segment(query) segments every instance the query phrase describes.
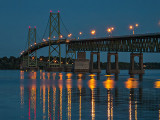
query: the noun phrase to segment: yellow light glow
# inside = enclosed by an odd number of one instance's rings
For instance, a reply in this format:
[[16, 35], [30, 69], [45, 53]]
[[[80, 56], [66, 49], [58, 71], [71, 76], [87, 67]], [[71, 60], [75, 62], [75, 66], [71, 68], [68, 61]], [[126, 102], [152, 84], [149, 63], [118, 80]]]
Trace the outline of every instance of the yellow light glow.
[[67, 78], [67, 79], [71, 79], [72, 75], [72, 73], [68, 73], [66, 74]]
[[114, 30], [114, 27], [112, 27], [111, 30]]
[[110, 33], [112, 31], [111, 28], [109, 28], [106, 30]]
[[92, 91], [95, 87], [96, 89], [96, 80], [94, 78], [95, 75], [93, 74], [89, 75], [91, 76], [91, 78], [88, 82], [88, 86]]
[[107, 80], [103, 82], [103, 84], [106, 89], [110, 89], [114, 88], [115, 83], [114, 80], [110, 78], [110, 76], [107, 77], [109, 78], [105, 79]]
[[129, 78], [125, 83], [125, 87], [129, 89], [134, 88], [138, 88], [138, 81], [137, 80], [133, 78]]
[[159, 80], [154, 83], [154, 88], [160, 88], [160, 80], [158, 79]]
[[33, 60], [36, 58], [33, 56], [32, 59]]
[[133, 29], [133, 26], [131, 25], [130, 24], [129, 29]]
[[73, 34], [68, 34], [68, 37], [71, 37], [72, 35]]
[[95, 35], [96, 31], [94, 30], [92, 30], [91, 33], [93, 35]]
[[60, 34], [60, 38], [63, 38], [62, 34], [61, 36]]
[[43, 39], [44, 43], [46, 40], [47, 39]]
[[137, 27], [140, 25], [138, 24], [134, 25]]
[[80, 35], [82, 35], [82, 32], [79, 32]]

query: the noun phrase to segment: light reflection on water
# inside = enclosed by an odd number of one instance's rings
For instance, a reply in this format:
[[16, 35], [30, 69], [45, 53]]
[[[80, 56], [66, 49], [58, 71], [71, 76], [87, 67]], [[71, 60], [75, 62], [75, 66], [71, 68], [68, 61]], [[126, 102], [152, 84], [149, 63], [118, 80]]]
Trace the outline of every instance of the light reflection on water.
[[22, 117], [23, 118], [31, 120], [60, 120], [64, 119], [73, 120], [97, 120], [101, 119], [114, 120], [126, 119], [131, 120], [145, 119], [145, 120], [153, 118], [158, 120], [160, 117], [160, 111], [159, 107], [160, 101], [159, 93], [156, 91], [159, 91], [160, 81], [158, 80], [154, 82], [152, 88], [147, 88], [143, 87], [145, 81], [141, 82], [134, 78], [120, 79], [117, 81], [114, 80], [114, 76], [106, 75], [101, 75], [99, 80], [95, 78], [99, 78], [94, 74], [87, 75], [83, 74], [61, 73], [51, 73], [42, 71], [38, 72], [33, 72], [25, 73], [22, 71], [20, 71], [20, 101], [21, 111], [28, 110], [28, 118]]

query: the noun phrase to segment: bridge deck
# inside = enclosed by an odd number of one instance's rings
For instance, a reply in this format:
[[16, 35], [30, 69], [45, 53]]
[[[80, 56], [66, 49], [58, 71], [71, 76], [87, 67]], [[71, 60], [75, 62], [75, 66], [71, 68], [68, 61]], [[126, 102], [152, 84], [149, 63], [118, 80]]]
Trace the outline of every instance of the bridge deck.
[[[123, 52], [153, 52], [155, 53], [160, 52], [160, 33], [156, 33], [152, 34], [144, 34], [136, 35], [120, 36], [108, 37], [104, 38], [100, 38], [84, 39], [78, 40], [72, 39], [74, 40], [69, 40], [63, 39], [59, 41], [57, 40], [52, 40], [51, 43], [52, 45], [61, 44], [67, 44], [68, 46], [68, 51], [104, 51]], [[20, 56], [24, 55], [24, 56], [28, 54], [28, 50], [31, 51], [32, 52], [36, 50], [40, 49], [44, 47], [49, 46], [49, 41], [45, 41], [47, 42], [42, 42], [35, 45], [31, 47], [27, 50], [23, 52], [24, 53]]]

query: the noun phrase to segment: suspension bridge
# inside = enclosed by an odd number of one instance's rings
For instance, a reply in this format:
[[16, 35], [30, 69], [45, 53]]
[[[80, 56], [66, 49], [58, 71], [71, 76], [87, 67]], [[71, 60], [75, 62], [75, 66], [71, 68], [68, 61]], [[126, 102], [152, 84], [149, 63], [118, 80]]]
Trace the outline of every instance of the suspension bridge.
[[[49, 34], [48, 41], [44, 39], [44, 34], [42, 40], [44, 41], [37, 43], [37, 35], [36, 28], [33, 28], [29, 27], [28, 37], [27, 42], [28, 42], [28, 46], [26, 50], [21, 53], [22, 62], [21, 63], [21, 69], [28, 70], [37, 70], [39, 67], [39, 62], [37, 59], [37, 51], [42, 48], [46, 47], [50, 48], [48, 50], [48, 55], [49, 55], [47, 64], [45, 68], [45, 70], [50, 71], [65, 71], [84, 72], [99, 73], [101, 72], [100, 63], [100, 52], [108, 52], [107, 59], [106, 73], [108, 74], [112, 74], [113, 73], [118, 74], [119, 72], [118, 61], [118, 52], [130, 52], [130, 65], [129, 74], [133, 75], [134, 74], [144, 74], [143, 63], [143, 53], [159, 53], [160, 51], [160, 33], [142, 34], [130, 35], [126, 36], [104, 37], [106, 38], [81, 39], [75, 40], [77, 39], [69, 39], [66, 37], [63, 38], [62, 35], [63, 35], [60, 30], [60, 22], [61, 20], [60, 13], [54, 13], [50, 12], [50, 14], [48, 22], [48, 28]], [[61, 49], [62, 45], [65, 45], [66, 61], [62, 65], [61, 56]], [[134, 67], [134, 59], [135, 55], [139, 57], [139, 63], [140, 69], [136, 70]], [[93, 66], [93, 54], [97, 55], [97, 67], [96, 70]], [[111, 55], [115, 56], [115, 69], [111, 69]], [[90, 60], [86, 59], [86, 51], [90, 51]], [[47, 26], [46, 28], [45, 32], [46, 30], [47, 32]]]

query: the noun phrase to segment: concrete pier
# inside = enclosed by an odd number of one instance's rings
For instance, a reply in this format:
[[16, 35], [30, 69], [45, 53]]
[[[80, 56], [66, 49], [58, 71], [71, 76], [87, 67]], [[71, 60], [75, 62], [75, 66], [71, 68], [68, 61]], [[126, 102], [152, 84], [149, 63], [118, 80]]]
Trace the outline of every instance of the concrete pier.
[[[119, 73], [120, 73], [118, 63], [118, 53], [108, 53], [107, 58], [107, 65], [106, 72], [107, 74], [111, 74], [114, 73], [117, 77]], [[115, 69], [112, 69], [111, 66], [111, 56], [114, 55], [115, 57]]]
[[77, 59], [75, 60], [74, 67], [74, 72], [75, 72], [78, 73], [76, 72], [84, 73], [88, 73], [89, 71], [89, 61], [90, 60], [86, 59], [86, 52], [78, 52], [77, 55]]
[[[91, 52], [90, 55], [90, 71], [88, 72], [93, 73], [101, 73], [100, 62], [100, 52]], [[97, 55], [97, 67], [96, 70], [93, 66], [93, 55]]]
[[[142, 77], [144, 73], [143, 64], [143, 53], [131, 53], [130, 56], [130, 68], [129, 72], [130, 76], [134, 76], [135, 74], [139, 74], [140, 81], [142, 79], [144, 79]], [[138, 56], [139, 58], [139, 69], [135, 69], [134, 64], [135, 66], [134, 61], [134, 57], [135, 57]]]

